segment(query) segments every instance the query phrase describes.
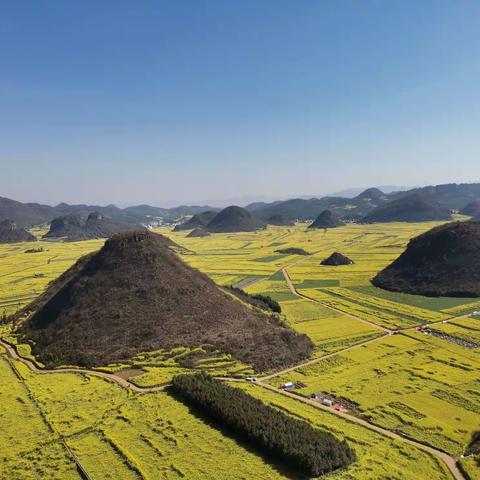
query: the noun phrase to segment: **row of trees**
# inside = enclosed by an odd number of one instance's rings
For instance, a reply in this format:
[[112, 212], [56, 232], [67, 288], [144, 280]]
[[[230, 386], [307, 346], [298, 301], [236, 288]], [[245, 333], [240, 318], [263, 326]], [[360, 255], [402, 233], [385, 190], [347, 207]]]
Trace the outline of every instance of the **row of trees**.
[[293, 418], [282, 412], [266, 405], [242, 390], [230, 386], [203, 372], [192, 375], [181, 375], [174, 377], [171, 388], [176, 396], [195, 407], [265, 453], [283, 461], [300, 473], [310, 476], [318, 476], [337, 469], [346, 467], [356, 459], [355, 451], [344, 441], [340, 441], [331, 433], [313, 428], [306, 422]]
[[279, 303], [275, 300], [269, 296], [260, 294], [250, 294], [239, 288], [235, 287], [232, 285], [227, 287], [231, 292], [240, 298], [261, 308], [269, 310], [276, 313], [281, 313], [281, 307]]

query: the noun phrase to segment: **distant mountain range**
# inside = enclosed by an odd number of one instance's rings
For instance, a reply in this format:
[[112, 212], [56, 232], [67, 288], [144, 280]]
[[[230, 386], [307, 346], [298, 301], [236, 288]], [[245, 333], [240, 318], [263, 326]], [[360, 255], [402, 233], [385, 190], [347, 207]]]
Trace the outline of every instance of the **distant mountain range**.
[[70, 205], [65, 203], [61, 203], [56, 206], [52, 206], [33, 203], [23, 203], [8, 198], [0, 197], [0, 221], [8, 219], [14, 222], [20, 227], [30, 227], [35, 225], [39, 225], [51, 222], [54, 218], [74, 214], [86, 219], [90, 213], [97, 212], [109, 218], [126, 223], [131, 224], [149, 223], [153, 220], [158, 219], [173, 221], [187, 215], [193, 215], [208, 210], [220, 211], [219, 209], [207, 206], [180, 206], [173, 208], [163, 208], [146, 205], [133, 206], [121, 209], [113, 205], [102, 206], [94, 205]]
[[[318, 198], [300, 198], [270, 202], [254, 202], [245, 207], [255, 219], [268, 224], [270, 218], [280, 218], [287, 223], [296, 220], [312, 220], [325, 210], [329, 210], [344, 221], [360, 221], [377, 208], [384, 206], [390, 202], [414, 195], [422, 198], [427, 202], [449, 210], [462, 210], [470, 203], [480, 199], [480, 183], [468, 184], [444, 184], [388, 193], [378, 188], [371, 188], [364, 190], [352, 198], [344, 196], [329, 196]], [[121, 209], [113, 205], [102, 206], [92, 205], [71, 205], [64, 203], [55, 206], [51, 206], [34, 203], [23, 203], [0, 196], [0, 221], [8, 219], [14, 222], [21, 228], [48, 223], [56, 217], [75, 214], [86, 219], [91, 212], [98, 212], [106, 217], [129, 224], [146, 224], [158, 220], [169, 222], [177, 222], [184, 217], [208, 211], [219, 212], [219, 208], [208, 206], [180, 206], [172, 208], [163, 208], [146, 205], [138, 205]]]

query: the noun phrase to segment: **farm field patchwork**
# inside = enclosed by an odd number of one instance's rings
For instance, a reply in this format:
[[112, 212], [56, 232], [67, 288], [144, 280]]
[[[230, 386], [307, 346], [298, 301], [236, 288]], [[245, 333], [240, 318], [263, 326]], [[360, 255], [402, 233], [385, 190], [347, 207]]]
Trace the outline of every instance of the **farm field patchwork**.
[[413, 331], [405, 335], [394, 335], [365, 346], [339, 354], [312, 365], [269, 380], [272, 386], [287, 382], [300, 382], [306, 386], [298, 389], [298, 393], [308, 396], [314, 393], [322, 392], [334, 398], [345, 399], [357, 405], [357, 413], [388, 429], [402, 432], [411, 437], [445, 451], [457, 455], [462, 454], [473, 434], [480, 426], [480, 404], [478, 375], [479, 351], [466, 349], [429, 335]]
[[[11, 440], [5, 437], [6, 430], [2, 428], [3, 440], [9, 446], [3, 451], [1, 466], [12, 480], [43, 477], [63, 479], [79, 478], [73, 464], [60, 440], [60, 435], [93, 480], [113, 478], [130, 479], [223, 478], [264, 478], [268, 479], [295, 478], [290, 472], [282, 472], [282, 465], [271, 465], [252, 451], [190, 412], [188, 408], [166, 393], [134, 394], [104, 380], [90, 376], [65, 373], [43, 375], [31, 373], [22, 363], [14, 362], [32, 398], [22, 394], [22, 382], [13, 373], [3, 354], [0, 354], [0, 372], [3, 381], [8, 379], [11, 394], [2, 391], [2, 427], [16, 421], [18, 413], [14, 408], [30, 409], [27, 423], [23, 421], [22, 442], [12, 450]], [[359, 460], [348, 470], [323, 477], [344, 479], [383, 478], [389, 472], [391, 478], [413, 480], [421, 462], [421, 470], [429, 480], [446, 478], [445, 468], [432, 457], [410, 446], [394, 441], [344, 420], [259, 388], [241, 385], [253, 395], [274, 406], [313, 423], [316, 428], [323, 428], [342, 438], [346, 438], [356, 449]], [[20, 450], [26, 461], [32, 459], [36, 470], [28, 470], [32, 465], [17, 461]], [[43, 447], [32, 449], [32, 442]]]
[[[103, 244], [105, 240], [92, 240], [80, 242], [65, 243], [59, 242], [45, 242], [10, 244], [0, 245], [0, 315], [12, 313], [29, 303], [36, 297], [44, 291], [48, 283], [60, 275], [77, 261], [79, 257], [99, 249]], [[42, 251], [31, 253], [25, 253], [30, 249], [42, 249]]]
[[315, 351], [314, 356], [319, 356], [336, 351], [381, 335], [383, 333], [378, 330], [365, 324], [340, 313], [335, 312], [326, 308], [321, 305], [299, 298], [296, 300], [281, 301], [280, 303], [287, 322], [291, 327], [309, 336], [315, 344]]
[[[387, 292], [372, 286], [369, 280], [403, 251], [408, 240], [436, 224], [351, 225], [326, 231], [308, 231], [304, 223], [289, 228], [271, 227], [255, 233], [217, 234], [202, 238], [186, 238], [187, 233], [156, 229], [181, 245], [181, 259], [209, 275], [218, 285], [238, 285], [248, 292], [269, 295], [281, 304], [283, 321], [295, 329], [310, 336], [315, 345], [313, 358], [334, 353], [385, 333], [345, 314], [352, 314], [378, 325], [393, 328], [400, 326], [412, 329], [356, 348], [269, 380], [273, 386], [286, 381], [302, 382], [306, 386], [296, 391], [303, 395], [321, 391], [357, 404], [357, 412], [377, 424], [458, 456], [464, 451], [474, 432], [480, 430], [479, 350], [449, 341], [450, 336], [472, 342], [480, 342], [480, 317], [467, 316], [480, 308], [480, 299], [430, 298]], [[294, 478], [193, 414], [183, 405], [164, 392], [136, 395], [95, 377], [72, 374], [34, 375], [20, 362], [13, 362], [24, 381], [18, 379], [3, 352], [0, 356], [0, 373], [3, 385], [12, 385], [12, 389], [0, 389], [3, 411], [0, 417], [0, 445], [16, 444], [5, 451], [0, 468], [13, 473], [12, 480], [27, 478], [79, 478], [72, 460], [62, 442], [60, 434], [88, 472], [95, 470], [94, 480], [106, 478], [227, 478], [231, 472], [239, 472], [238, 478]], [[238, 384], [266, 402], [349, 439], [359, 455], [359, 461], [347, 470], [324, 478], [449, 479], [443, 464], [417, 449], [265, 389]], [[44, 242], [0, 246], [0, 315], [12, 313], [40, 294], [48, 284], [83, 255], [101, 248], [103, 240], [69, 243]], [[215, 375], [245, 376], [254, 374], [251, 368], [219, 352], [202, 349], [147, 352], [131, 360], [101, 368], [108, 371], [139, 370], [131, 381], [143, 387], [168, 383], [173, 375], [201, 368]], [[336, 250], [352, 258], [356, 264], [340, 267], [320, 266], [321, 261]], [[281, 270], [286, 267], [297, 290], [320, 304], [292, 295]], [[480, 478], [480, 468], [474, 458], [461, 459], [471, 478]], [[291, 247], [304, 248], [311, 256], [283, 255], [274, 251]], [[416, 326], [430, 322], [443, 337], [415, 331]], [[14, 342], [9, 325], [0, 325], [0, 334]], [[31, 347], [19, 344], [18, 351], [28, 359]], [[24, 253], [28, 248], [44, 248], [40, 253]], [[15, 420], [20, 415], [29, 420], [19, 426]], [[200, 452], [193, 459], [189, 452]], [[38, 447], [32, 448], [33, 437]]]
[[346, 439], [356, 451], [359, 460], [346, 470], [326, 475], [320, 478], [328, 479], [355, 480], [388, 479], [443, 479], [448, 478], [448, 474], [443, 465], [430, 455], [404, 443], [389, 438], [351, 422], [292, 399], [258, 386], [248, 385], [241, 385], [248, 393], [260, 399], [266, 403], [289, 413], [295, 417], [305, 419], [316, 427], [326, 429], [338, 437]]

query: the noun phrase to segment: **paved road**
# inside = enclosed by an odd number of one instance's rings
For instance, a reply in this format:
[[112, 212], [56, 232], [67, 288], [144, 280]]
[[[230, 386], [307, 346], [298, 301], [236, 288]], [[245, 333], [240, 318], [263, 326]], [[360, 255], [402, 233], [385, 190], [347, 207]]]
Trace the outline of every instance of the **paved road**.
[[317, 401], [300, 396], [274, 387], [261, 381], [257, 381], [255, 385], [271, 390], [312, 406], [343, 418], [384, 435], [390, 438], [396, 439], [420, 449], [434, 456], [444, 462], [455, 480], [466, 480], [462, 473], [458, 467], [456, 458], [434, 448], [411, 439], [399, 434], [370, 423], [367, 421], [345, 412], [338, 411], [330, 407], [325, 406]]

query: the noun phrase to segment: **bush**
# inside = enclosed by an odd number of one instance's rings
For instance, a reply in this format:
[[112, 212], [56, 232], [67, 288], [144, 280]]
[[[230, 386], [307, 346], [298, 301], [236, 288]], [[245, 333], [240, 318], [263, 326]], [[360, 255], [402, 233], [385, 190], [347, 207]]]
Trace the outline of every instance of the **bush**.
[[356, 460], [355, 451], [344, 441], [340, 441], [331, 433], [315, 429], [305, 422], [291, 417], [280, 411], [268, 406], [241, 390], [230, 386], [204, 373], [191, 375], [181, 375], [174, 377], [170, 390], [182, 400], [193, 406], [265, 453], [283, 461], [300, 473], [310, 476], [318, 476], [347, 466]]

